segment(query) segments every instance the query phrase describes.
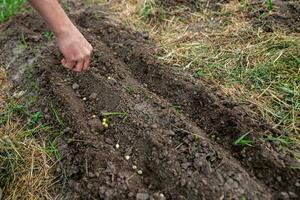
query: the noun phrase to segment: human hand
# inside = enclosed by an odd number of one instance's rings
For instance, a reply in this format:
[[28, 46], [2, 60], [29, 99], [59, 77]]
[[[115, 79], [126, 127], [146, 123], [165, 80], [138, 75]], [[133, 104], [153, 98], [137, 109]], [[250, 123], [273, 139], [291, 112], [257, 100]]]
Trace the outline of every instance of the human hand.
[[90, 62], [90, 58], [92, 51], [92, 47], [91, 45], [74, 25], [73, 25], [69, 28], [68, 28], [56, 35], [58, 45], [60, 50], [64, 57], [61, 62], [64, 67], [78, 72], [88, 69]]

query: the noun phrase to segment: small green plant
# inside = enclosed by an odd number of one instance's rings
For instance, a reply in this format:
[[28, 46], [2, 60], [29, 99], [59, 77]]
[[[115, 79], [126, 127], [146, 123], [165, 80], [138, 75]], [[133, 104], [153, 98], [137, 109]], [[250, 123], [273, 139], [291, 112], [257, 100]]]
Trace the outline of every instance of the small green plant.
[[240, 197], [240, 200], [246, 200], [248, 199], [244, 196]]
[[0, 22], [2, 22], [8, 19], [19, 11], [22, 6], [24, 2], [24, 0], [0, 0]]
[[128, 113], [122, 112], [104, 112], [106, 113], [102, 113], [103, 118], [104, 117], [117, 116], [124, 116], [122, 117], [128, 116]]
[[173, 109], [178, 113], [182, 113], [182, 107], [179, 105], [172, 105], [171, 108]]
[[4, 110], [4, 112], [0, 114], [0, 125], [2, 125], [8, 122], [12, 119], [14, 115], [18, 113], [22, 113], [23, 114], [25, 112], [26, 106], [18, 102], [14, 99], [11, 99], [7, 105], [7, 106]]
[[52, 115], [56, 121], [60, 128], [64, 128], [64, 126], [65, 126], [63, 121], [60, 117], [54, 105], [52, 103], [50, 106], [52, 114]]
[[29, 123], [33, 124], [36, 124], [41, 117], [42, 115], [42, 113], [38, 111], [39, 112], [34, 113], [31, 118], [31, 122]]
[[196, 71], [194, 76], [198, 78], [201, 77], [205, 76], [205, 72], [201, 69], [200, 69], [196, 70]]
[[133, 86], [129, 86], [128, 85], [127, 90], [129, 94], [129, 95], [133, 95], [134, 94], [134, 90]]
[[267, 6], [269, 11], [272, 11], [273, 9], [273, 0], [268, 0], [267, 3], [268, 5]]
[[143, 18], [144, 19], [149, 19], [150, 14], [153, 13], [154, 7], [154, 2], [152, 1], [145, 1], [142, 6], [139, 12], [139, 16]]
[[44, 32], [42, 33], [43, 37], [47, 39], [47, 40], [51, 40], [53, 37], [53, 33], [51, 32], [45, 31], [47, 32]]
[[22, 33], [21, 38], [21, 39], [20, 43], [22, 48], [27, 48], [28, 46], [28, 44], [26, 40], [27, 40], [27, 39], [24, 33]]
[[58, 160], [62, 157], [61, 156], [58, 150], [57, 146], [57, 142], [55, 140], [51, 142], [50, 142], [47, 147], [46, 146], [43, 150], [50, 159], [54, 157], [57, 161]]
[[251, 133], [249, 132], [248, 132], [244, 134], [240, 137], [234, 142], [234, 145], [239, 146], [253, 146], [252, 143], [253, 145], [253, 141], [249, 139], [247, 139], [247, 136]]
[[278, 142], [282, 144], [289, 145], [294, 144], [294, 140], [291, 137], [283, 135], [278, 136], [274, 136], [270, 135], [266, 138], [264, 138], [264, 140], [269, 141], [273, 141]]

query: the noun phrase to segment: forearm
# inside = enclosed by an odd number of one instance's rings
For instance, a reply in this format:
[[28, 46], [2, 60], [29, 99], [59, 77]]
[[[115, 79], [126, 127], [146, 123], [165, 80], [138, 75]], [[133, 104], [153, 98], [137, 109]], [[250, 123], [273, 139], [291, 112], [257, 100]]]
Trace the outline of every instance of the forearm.
[[57, 0], [29, 0], [30, 4], [35, 8], [44, 19], [50, 28], [54, 33], [56, 36], [62, 34], [70, 29], [74, 28], [74, 26], [62, 8]]
[[30, 4], [35, 8], [44, 19], [52, 31], [54, 32], [58, 46], [64, 57], [62, 60], [62, 65], [69, 69], [76, 71], [86, 70], [89, 66], [92, 47], [89, 43], [76, 27], [75, 27], [62, 8], [57, 0], [29, 0]]

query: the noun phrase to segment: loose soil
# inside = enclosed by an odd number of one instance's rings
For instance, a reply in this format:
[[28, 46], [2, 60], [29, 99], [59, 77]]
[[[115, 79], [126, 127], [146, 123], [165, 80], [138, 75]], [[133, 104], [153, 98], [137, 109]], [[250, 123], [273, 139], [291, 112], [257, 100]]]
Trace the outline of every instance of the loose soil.
[[[62, 157], [56, 170], [59, 183], [54, 191], [61, 199], [137, 199], [142, 200], [155, 199], [240, 199], [245, 197], [249, 199], [298, 199], [300, 195], [300, 171], [293, 168], [295, 164], [293, 156], [278, 144], [264, 141], [263, 136], [282, 134], [277, 130], [273, 129], [260, 118], [249, 113], [246, 108], [227, 97], [209, 82], [197, 79], [185, 74], [175, 67], [162, 64], [155, 58], [156, 50], [155, 45], [141, 34], [124, 28], [111, 20], [110, 13], [106, 10], [80, 10], [71, 17], [95, 48], [90, 70], [83, 73], [76, 73], [65, 70], [59, 63], [61, 58], [54, 44], [41, 36], [42, 31], [46, 30], [42, 21], [33, 14], [28, 14], [14, 19], [0, 27], [1, 64], [8, 66], [12, 80], [18, 85], [22, 85], [24, 76], [29, 69], [39, 85], [40, 105], [44, 112], [45, 120], [50, 120], [51, 103], [57, 108], [64, 122], [65, 130], [59, 141], [58, 148]], [[245, 133], [249, 133], [249, 137], [253, 142], [253, 146], [234, 146], [234, 141]], [[17, 51], [21, 34], [26, 34], [28, 47], [24, 50]], [[108, 112], [115, 114], [109, 116], [109, 128], [102, 127], [101, 122]], [[124, 113], [117, 116], [115, 112]]]
[[292, 33], [292, 32], [299, 33], [300, 31], [300, 2], [297, 0], [273, 0], [273, 11], [268, 11], [266, 4], [261, 1], [254, 1], [250, 3], [249, 8], [251, 8], [250, 15], [249, 15], [254, 23], [254, 25], [262, 27], [266, 31], [271, 32], [279, 28], [280, 28], [287, 32]]

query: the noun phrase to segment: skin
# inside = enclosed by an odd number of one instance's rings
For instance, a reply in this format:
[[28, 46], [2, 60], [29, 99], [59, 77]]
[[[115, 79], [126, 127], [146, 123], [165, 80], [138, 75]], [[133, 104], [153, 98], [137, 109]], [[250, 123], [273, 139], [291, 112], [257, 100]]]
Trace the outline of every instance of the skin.
[[78, 72], [88, 69], [90, 62], [90, 58], [92, 51], [92, 47], [91, 45], [80, 32], [71, 21], [66, 14], [57, 0], [28, 0], [34, 9], [35, 8], [44, 19], [56, 37], [56, 40], [60, 50], [64, 57], [61, 62], [64, 67]]

